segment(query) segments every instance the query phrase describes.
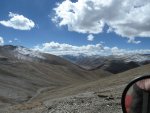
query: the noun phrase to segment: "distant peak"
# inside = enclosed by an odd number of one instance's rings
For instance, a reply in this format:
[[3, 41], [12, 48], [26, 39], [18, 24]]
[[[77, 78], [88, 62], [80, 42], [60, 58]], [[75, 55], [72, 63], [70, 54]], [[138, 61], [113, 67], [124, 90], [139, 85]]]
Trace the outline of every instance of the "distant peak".
[[1, 47], [1, 48], [13, 50], [17, 48], [19, 46], [9, 45], [4, 45], [2, 46]]

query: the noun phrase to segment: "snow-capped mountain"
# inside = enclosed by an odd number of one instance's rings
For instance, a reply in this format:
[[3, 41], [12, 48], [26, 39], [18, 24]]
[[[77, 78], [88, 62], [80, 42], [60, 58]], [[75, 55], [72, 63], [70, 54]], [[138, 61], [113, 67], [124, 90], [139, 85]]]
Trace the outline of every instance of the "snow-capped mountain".
[[13, 51], [16, 53], [17, 53], [16, 56], [17, 57], [20, 59], [25, 59], [27, 58], [23, 56], [25, 56], [34, 58], [45, 59], [40, 52], [33, 50], [31, 50], [20, 46], [18, 47]]
[[[42, 62], [54, 65], [70, 65], [70, 62], [67, 61], [63, 59], [58, 56], [53, 55], [39, 52], [40, 51], [37, 51], [30, 49], [20, 46], [4, 45], [5, 46], [0, 46], [0, 62], [5, 63], [9, 64], [8, 63], [12, 64], [11, 63], [21, 62], [25, 63], [23, 62], [40, 62], [40, 63]], [[9, 62], [1, 62], [5, 60], [6, 60]], [[71, 63], [73, 67], [74, 64]]]
[[19, 46], [5, 45], [6, 46], [1, 46], [0, 49], [0, 54], [2, 54], [8, 57], [10, 58], [8, 59], [23, 60], [31, 61], [34, 60], [32, 61], [39, 59], [45, 59], [43, 55], [42, 56], [42, 52], [41, 54], [40, 52], [25, 48], [26, 47]]
[[[24, 47], [20, 46], [16, 46], [6, 45], [0, 47], [0, 62], [7, 60], [12, 63], [20, 61], [23, 62], [23, 61], [38, 62], [45, 62], [50, 64], [61, 65], [66, 65], [70, 63], [71, 62], [78, 66], [87, 70], [93, 70], [102, 69], [108, 71], [112, 73], [119, 73], [136, 67], [150, 63], [150, 54], [131, 54], [117, 55], [103, 56], [95, 55], [91, 56], [87, 56], [83, 54], [78, 56], [68, 55], [60, 56], [64, 58], [65, 59], [60, 58], [61, 57], [57, 56], [39, 52], [34, 50], [28, 49]], [[67, 62], [64, 59], [70, 60], [68, 61], [71, 61], [66, 63]]]
[[119, 58], [124, 60], [126, 62], [131, 62], [131, 61], [135, 62], [139, 62], [150, 61], [150, 54], [127, 54], [123, 55], [118, 56], [120, 55], [117, 56], [113, 56], [116, 58]]
[[118, 55], [102, 56], [97, 56], [99, 55], [91, 56], [80, 55], [78, 56], [72, 56], [68, 55], [62, 56], [64, 58], [82, 67], [83, 68], [90, 70], [101, 69], [103, 69], [113, 73], [117, 73], [125, 71], [129, 69], [131, 69], [142, 65], [149, 64], [150, 62], [150, 54], [126, 54], [122, 55]]
[[8, 103], [14, 105], [12, 104], [24, 102], [30, 100], [33, 96], [42, 91], [44, 91], [40, 89], [47, 89], [49, 86], [49, 90], [54, 88], [58, 89], [57, 87], [61, 88], [72, 84], [83, 83], [89, 81], [93, 81], [101, 78], [102, 77], [113, 75], [111, 73], [101, 70], [93, 71], [93, 72], [85, 70], [74, 64], [58, 56], [42, 53], [35, 51], [22, 47], [18, 46], [7, 45], [3, 46], [0, 46], [0, 81], [1, 85], [0, 92], [0, 105], [4, 105]]

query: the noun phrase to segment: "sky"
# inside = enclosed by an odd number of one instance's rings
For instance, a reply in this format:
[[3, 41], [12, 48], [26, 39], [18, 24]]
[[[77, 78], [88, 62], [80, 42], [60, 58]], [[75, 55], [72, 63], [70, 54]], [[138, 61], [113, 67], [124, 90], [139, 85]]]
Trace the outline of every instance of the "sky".
[[90, 55], [101, 54], [107, 54], [138, 53], [150, 53], [150, 0], [106, 0], [87, 0], [0, 0], [0, 45], [20, 45], [29, 48], [58, 55], [65, 54], [81, 54], [81, 53]]

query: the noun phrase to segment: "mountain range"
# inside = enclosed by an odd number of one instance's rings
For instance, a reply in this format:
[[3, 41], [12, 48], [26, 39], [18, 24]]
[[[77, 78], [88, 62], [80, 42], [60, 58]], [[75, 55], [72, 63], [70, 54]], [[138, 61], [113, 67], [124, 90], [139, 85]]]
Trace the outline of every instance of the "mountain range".
[[[99, 108], [100, 104], [109, 104], [103, 99], [103, 94], [105, 98], [110, 95], [116, 95], [115, 105], [119, 106], [119, 99], [121, 98], [121, 94], [125, 84], [135, 77], [140, 76], [144, 74], [150, 73], [150, 68], [149, 59], [150, 55], [146, 54], [142, 55], [138, 54], [130, 56], [89, 56], [91, 57], [85, 56], [57, 56], [33, 50], [20, 46], [4, 45], [6, 46], [0, 46], [0, 113], [42, 113], [42, 110], [47, 109], [52, 110], [49, 112], [61, 112], [66, 109], [66, 111], [73, 112], [78, 104], [78, 109], [84, 110], [80, 106], [85, 107], [85, 112], [88, 108], [89, 112], [93, 112], [97, 113]], [[74, 96], [85, 92], [85, 97], [82, 101], [80, 96]], [[97, 99], [101, 99], [97, 102], [96, 101]], [[92, 95], [90, 92], [94, 92]], [[89, 92], [91, 95], [91, 97], [89, 96]], [[86, 106], [90, 104], [92, 106]], [[48, 108], [45, 106], [51, 106]], [[118, 91], [116, 89], [119, 87]]]
[[53, 88], [67, 86], [71, 84], [76, 84], [96, 80], [102, 77], [109, 76], [111, 75], [111, 73], [104, 71], [100, 69], [93, 71], [84, 70], [82, 69], [78, 66], [72, 63], [57, 56], [52, 55], [38, 52], [20, 46], [20, 47], [8, 45], [6, 46], [1, 46], [0, 49], [0, 100], [4, 103], [18, 103], [22, 102], [27, 101], [34, 96], [37, 92], [43, 88], [49, 87]]
[[102, 69], [115, 74], [118, 73], [123, 72], [130, 69], [138, 67], [142, 65], [149, 64], [150, 62], [150, 54], [127, 54], [123, 55], [114, 55], [104, 56], [100, 56], [96, 55], [92, 56], [79, 55], [79, 56], [68, 55], [60, 56], [83, 68], [87, 70], [91, 70]]

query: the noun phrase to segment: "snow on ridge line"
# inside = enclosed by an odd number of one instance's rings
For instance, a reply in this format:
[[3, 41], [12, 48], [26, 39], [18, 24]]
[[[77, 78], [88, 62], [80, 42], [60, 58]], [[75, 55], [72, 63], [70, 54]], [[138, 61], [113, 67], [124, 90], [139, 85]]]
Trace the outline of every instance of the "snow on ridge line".
[[[29, 49], [19, 46], [13, 51], [17, 51], [17, 53], [18, 53], [16, 57], [18, 57], [20, 59], [27, 59], [27, 57], [34, 58], [45, 59], [44, 55], [43, 57], [42, 54], [42, 53], [34, 49]], [[120, 58], [124, 60], [126, 62], [135, 61], [136, 62], [140, 62], [148, 60], [150, 60], [150, 55], [146, 55], [148, 56], [141, 54], [124, 54], [122, 55], [112, 55], [116, 58]], [[93, 56], [98, 58], [100, 55], [96, 56], [98, 55]], [[87, 56], [83, 54], [82, 54], [82, 56]], [[108, 57], [104, 55], [103, 57]]]
[[18, 47], [13, 51], [18, 52], [17, 56], [22, 59], [22, 58], [25, 59], [21, 56], [27, 57], [27, 56], [35, 58], [44, 59], [46, 58], [43, 56], [42, 55], [40, 52], [30, 49], [29, 49], [22, 47]]
[[125, 60], [127, 62], [135, 61], [136, 62], [140, 62], [148, 60], [150, 60], [150, 56], [148, 56], [140, 54], [126, 54], [122, 55], [117, 55], [116, 58], [121, 58]]
[[[88, 58], [93, 59], [91, 58], [96, 59], [100, 59], [98, 58], [102, 59], [100, 58], [104, 59], [108, 59], [121, 60], [127, 62], [132, 62], [130, 61], [137, 62], [150, 61], [150, 54], [130, 54], [116, 55], [110, 55], [106, 56], [98, 55], [88, 56], [81, 54], [83, 55], [73, 56], [75, 55], [70, 56], [71, 59], [71, 56], [74, 60], [74, 58], [77, 59], [81, 59]], [[64, 58], [68, 58], [67, 57], [69, 58], [69, 55], [67, 56], [66, 54], [66, 57], [64, 56], [60, 56]]]

